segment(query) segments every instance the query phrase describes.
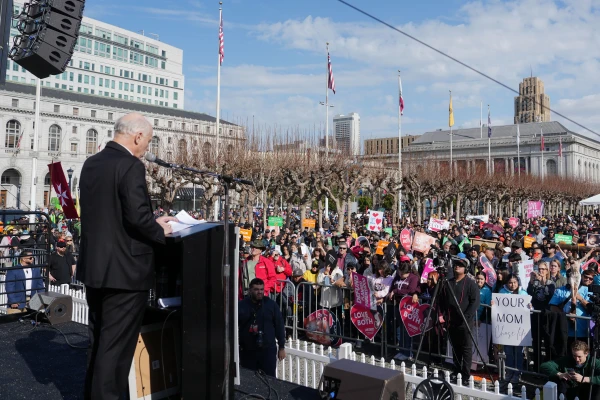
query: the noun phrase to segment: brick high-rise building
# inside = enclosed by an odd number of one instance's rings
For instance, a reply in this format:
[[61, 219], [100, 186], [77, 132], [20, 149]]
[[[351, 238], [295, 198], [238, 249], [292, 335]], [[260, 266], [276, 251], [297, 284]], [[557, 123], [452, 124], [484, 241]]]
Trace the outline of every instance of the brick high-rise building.
[[544, 84], [542, 80], [536, 77], [523, 78], [523, 82], [519, 84], [519, 96], [516, 96], [514, 102], [514, 123], [551, 122], [550, 107], [550, 98], [544, 93]]

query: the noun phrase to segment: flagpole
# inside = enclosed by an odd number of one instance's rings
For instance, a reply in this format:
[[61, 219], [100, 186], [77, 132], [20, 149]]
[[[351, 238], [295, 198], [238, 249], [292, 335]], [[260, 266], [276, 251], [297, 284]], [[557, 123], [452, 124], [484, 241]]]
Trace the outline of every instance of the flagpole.
[[[41, 79], [36, 79], [36, 98], [34, 124], [35, 122], [33, 148], [31, 154], [32, 154], [31, 173], [30, 198], [30, 211], [35, 211], [37, 192], [37, 172], [38, 150], [38, 137], [40, 130], [41, 88]], [[31, 214], [28, 219], [31, 224], [35, 223], [35, 214]]]
[[[453, 128], [452, 128], [454, 123], [453, 118], [453, 107], [451, 107], [451, 111], [452, 121], [451, 125], [449, 119], [450, 131], [450, 170], [451, 180], [453, 177]], [[449, 91], [450, 93], [450, 102], [452, 105], [452, 100], [451, 91]]]
[[518, 178], [520, 182], [521, 169], [520, 166], [520, 136], [519, 125], [517, 122], [517, 149], [518, 167]]
[[399, 94], [398, 117], [398, 135], [399, 141], [398, 162], [400, 185], [398, 200], [398, 214], [399, 222], [401, 225], [402, 217], [402, 191], [401, 187], [402, 181], [402, 133], [401, 129], [402, 115], [401, 105], [400, 101], [402, 97], [400, 69], [398, 71]]
[[541, 128], [541, 143], [542, 141], [541, 150], [541, 180], [543, 183], [544, 179], [544, 150], [543, 145], [544, 141], [543, 136], [543, 128]]
[[480, 139], [482, 139], [483, 138], [482, 133], [482, 100], [480, 103]]
[[562, 177], [562, 136], [559, 136], [559, 176]]
[[[220, 95], [221, 73], [221, 66], [222, 60], [221, 49], [222, 21], [222, 2], [219, 2], [219, 44], [218, 59], [217, 82], [217, 93], [216, 116], [216, 140], [215, 161], [215, 165], [218, 169], [219, 161], [218, 163], [219, 158], [220, 118]], [[219, 222], [220, 206], [220, 198], [218, 197], [214, 204], [214, 220]]]
[[491, 160], [491, 141], [490, 128], [491, 130], [490, 121], [490, 107], [488, 104], [488, 174], [491, 175], [493, 170]]
[[[329, 80], [329, 59], [328, 42], [326, 42], [326, 49], [328, 56], [327, 70], [326, 77], [326, 98], [325, 102], [326, 116], [325, 133], [326, 155], [326, 160], [328, 160], [329, 146], [328, 134], [329, 132], [329, 106], [328, 102]], [[328, 196], [325, 196], [325, 217], [327, 221], [329, 218], [329, 211]]]

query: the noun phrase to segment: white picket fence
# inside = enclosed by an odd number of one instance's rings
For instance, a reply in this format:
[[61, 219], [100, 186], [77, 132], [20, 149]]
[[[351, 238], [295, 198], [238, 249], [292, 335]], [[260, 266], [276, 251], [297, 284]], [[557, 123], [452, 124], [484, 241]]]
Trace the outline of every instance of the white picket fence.
[[[376, 360], [374, 356], [368, 358], [363, 354], [357, 355], [352, 349], [352, 345], [348, 343], [343, 344], [338, 350], [337, 358], [333, 356], [332, 348], [325, 349], [322, 344], [318, 346], [313, 343], [290, 340], [286, 345], [286, 358], [279, 363], [276, 374], [279, 379], [285, 380], [296, 384], [313, 388], [318, 388], [323, 371], [326, 365], [333, 360], [346, 358], [351, 360], [400, 371], [404, 374], [405, 382], [411, 385], [413, 391], [419, 383], [429, 377], [442, 378], [436, 368], [431, 374], [425, 366], [419, 370], [415, 364], [408, 368], [403, 361], [398, 367], [393, 359], [389, 364], [384, 359]], [[520, 396], [515, 396], [512, 384], [508, 384], [507, 394], [500, 393], [500, 386], [498, 380], [490, 385], [484, 378], [477, 387], [472, 376], [464, 386], [459, 373], [457, 383], [451, 385], [457, 397], [461, 399], [465, 396], [470, 399], [474, 398], [494, 400], [515, 399], [527, 399], [525, 387], [521, 388]], [[541, 393], [539, 389], [536, 390], [534, 399], [557, 400], [556, 384], [552, 382], [547, 382]], [[443, 371], [443, 380], [450, 382], [450, 371]]]

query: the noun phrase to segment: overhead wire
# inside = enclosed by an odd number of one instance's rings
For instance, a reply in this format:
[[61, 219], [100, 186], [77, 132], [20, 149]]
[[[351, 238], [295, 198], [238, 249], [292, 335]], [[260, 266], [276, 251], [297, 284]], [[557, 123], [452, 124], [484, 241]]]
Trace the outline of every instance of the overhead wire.
[[[518, 95], [520, 95], [519, 91], [512, 88], [506, 84], [475, 68], [464, 62], [440, 50], [408, 33], [357, 7], [344, 0], [336, 0], [339, 2], [370, 18], [407, 37], [412, 40], [449, 59], [468, 69], [501, 86]], [[591, 133], [599, 137], [600, 139], [600, 134], [584, 125], [547, 106], [538, 102], [533, 98], [534, 104], [538, 104], [543, 108], [552, 112], [566, 120]]]

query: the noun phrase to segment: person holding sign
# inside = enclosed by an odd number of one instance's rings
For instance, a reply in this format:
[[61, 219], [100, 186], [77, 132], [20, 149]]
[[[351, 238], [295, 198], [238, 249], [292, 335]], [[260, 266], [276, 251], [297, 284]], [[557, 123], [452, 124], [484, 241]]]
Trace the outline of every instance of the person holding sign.
[[473, 331], [477, 311], [480, 305], [480, 298], [479, 289], [475, 281], [466, 277], [468, 265], [468, 260], [465, 258], [461, 259], [453, 259], [453, 267], [454, 277], [449, 281], [442, 294], [442, 300], [439, 304], [447, 317], [449, 337], [453, 350], [453, 371], [455, 375], [460, 373], [464, 382], [469, 380], [472, 360], [473, 343], [468, 330]]
[[[571, 346], [571, 354], [554, 360], [543, 363], [540, 368], [540, 372], [547, 375], [552, 381], [557, 383], [557, 391], [559, 395], [564, 394], [566, 399], [588, 399], [591, 391], [591, 398], [595, 400], [600, 400], [600, 360], [596, 360], [594, 365], [589, 356], [589, 347], [584, 341], [575, 341]], [[593, 373], [594, 378], [590, 379]]]
[[[504, 351], [506, 355], [506, 366], [509, 367], [514, 368], [518, 371], [510, 371], [507, 373], [506, 380], [516, 384], [520, 378], [520, 373], [518, 370], [522, 368], [523, 364], [523, 346], [510, 346], [504, 345]], [[510, 294], [523, 295], [527, 296], [527, 292], [519, 287], [519, 281], [517, 276], [511, 273], [507, 278], [505, 286], [498, 292], [501, 294]]]

